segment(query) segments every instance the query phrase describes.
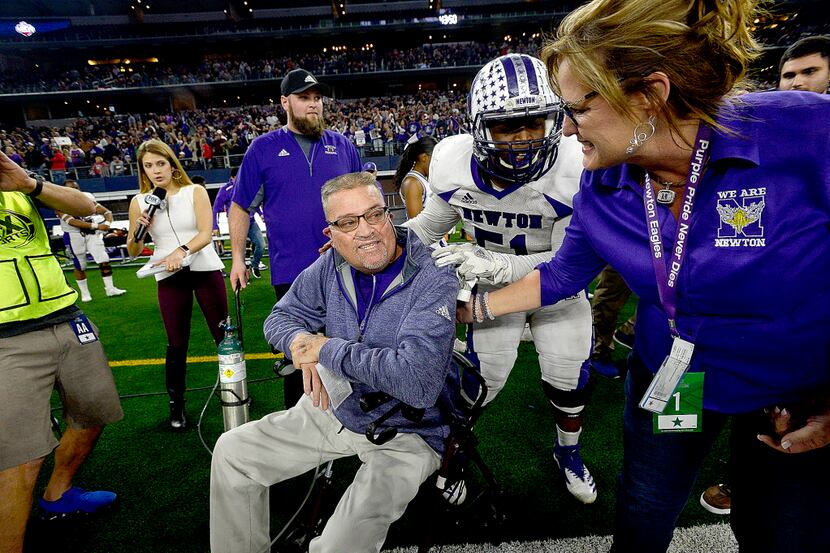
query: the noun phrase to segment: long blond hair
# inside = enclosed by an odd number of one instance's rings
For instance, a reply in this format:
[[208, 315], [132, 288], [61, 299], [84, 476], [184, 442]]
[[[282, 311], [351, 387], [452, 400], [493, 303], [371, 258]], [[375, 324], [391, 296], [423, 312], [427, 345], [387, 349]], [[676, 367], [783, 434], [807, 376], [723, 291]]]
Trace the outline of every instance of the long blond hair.
[[[186, 173], [173, 151], [167, 144], [157, 139], [151, 139], [142, 143], [137, 150], [136, 156], [138, 168], [139, 187], [140, 193], [146, 193], [151, 191], [155, 187], [151, 180], [147, 175], [143, 167], [142, 160], [147, 153], [152, 153], [164, 157], [170, 164], [174, 174], [174, 181], [180, 187], [191, 185], [193, 184], [189, 177]], [[175, 178], [176, 170], [179, 174], [179, 178]]]
[[[548, 67], [555, 87], [560, 63], [566, 58], [580, 83], [599, 93], [614, 110], [636, 122], [636, 116], [625, 94], [641, 91], [675, 132], [680, 119], [700, 119], [721, 129], [714, 119], [724, 99], [749, 88], [745, 75], [749, 64], [761, 52], [751, 33], [754, 18], [762, 13], [758, 0], [594, 0], [572, 12], [562, 21], [554, 39], [544, 46], [541, 57]], [[671, 84], [668, 99], [664, 102], [642, 77], [659, 70], [667, 75]]]

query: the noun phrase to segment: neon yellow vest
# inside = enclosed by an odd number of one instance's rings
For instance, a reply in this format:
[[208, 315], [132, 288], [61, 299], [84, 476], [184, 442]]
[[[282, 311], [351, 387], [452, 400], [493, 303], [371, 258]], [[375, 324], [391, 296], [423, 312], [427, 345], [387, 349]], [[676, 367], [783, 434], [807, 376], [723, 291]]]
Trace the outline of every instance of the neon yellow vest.
[[50, 248], [48, 233], [32, 199], [21, 192], [0, 192], [0, 323], [29, 320], [45, 316], [75, 303], [78, 293], [69, 285], [57, 260]]

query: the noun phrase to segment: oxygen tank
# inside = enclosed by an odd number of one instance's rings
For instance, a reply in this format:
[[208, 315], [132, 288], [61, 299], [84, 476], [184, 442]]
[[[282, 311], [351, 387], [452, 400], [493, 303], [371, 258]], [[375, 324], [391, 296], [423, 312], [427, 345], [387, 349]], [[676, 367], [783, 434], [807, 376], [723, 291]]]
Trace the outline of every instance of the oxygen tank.
[[249, 400], [246, 377], [246, 366], [242, 344], [237, 334], [237, 327], [232, 324], [229, 317], [224, 325], [225, 331], [225, 336], [218, 346], [219, 372], [220, 385], [219, 390], [220, 403], [222, 407], [225, 432], [249, 421]]

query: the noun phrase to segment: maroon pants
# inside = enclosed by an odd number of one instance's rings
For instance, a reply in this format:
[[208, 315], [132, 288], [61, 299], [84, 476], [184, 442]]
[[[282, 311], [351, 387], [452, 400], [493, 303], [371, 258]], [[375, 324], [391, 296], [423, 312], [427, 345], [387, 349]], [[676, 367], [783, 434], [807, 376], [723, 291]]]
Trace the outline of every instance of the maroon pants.
[[158, 298], [169, 346], [186, 351], [189, 343], [194, 294], [214, 339], [217, 344], [224, 338], [224, 332], [218, 325], [227, 318], [228, 312], [226, 287], [221, 271], [191, 271], [185, 268], [158, 283]]

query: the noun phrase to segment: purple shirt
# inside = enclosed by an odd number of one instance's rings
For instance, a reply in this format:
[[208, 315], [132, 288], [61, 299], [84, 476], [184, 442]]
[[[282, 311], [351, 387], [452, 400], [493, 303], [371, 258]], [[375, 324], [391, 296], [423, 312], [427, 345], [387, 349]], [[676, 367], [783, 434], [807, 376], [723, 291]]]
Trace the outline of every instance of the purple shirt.
[[[734, 134], [716, 133], [711, 142], [711, 160], [700, 182], [686, 238], [688, 251], [678, 277], [678, 329], [681, 336], [696, 343], [690, 371], [705, 371], [704, 407], [720, 412], [737, 413], [804, 398], [830, 383], [830, 156], [830, 136], [825, 123], [830, 120], [830, 97], [810, 93], [774, 92], [741, 96], [737, 118], [718, 117]], [[551, 262], [541, 265], [542, 304], [551, 304], [585, 287], [607, 262], [617, 269], [639, 299], [635, 350], [652, 372], [656, 372], [671, 347], [667, 318], [658, 298], [642, 196], [642, 169], [624, 164], [610, 169], [583, 172], [580, 192], [574, 197], [574, 214], [563, 245]], [[671, 261], [678, 224], [666, 206], [657, 207], [666, 260]]]
[[[218, 215], [223, 212], [229, 216], [229, 211], [232, 200], [233, 191], [235, 184], [235, 182], [233, 178], [224, 185], [218, 191], [213, 204], [213, 229], [218, 231]], [[259, 209], [249, 212], [250, 224], [254, 224], [254, 215], [258, 210], [261, 216], [262, 214], [261, 208], [257, 208]]]
[[404, 264], [405, 256], [405, 250], [396, 260], [383, 270], [373, 275], [364, 273], [352, 268], [353, 278], [355, 283], [358, 318], [362, 320], [365, 316], [367, 307], [377, 301], [389, 287], [393, 280], [400, 274]]
[[291, 283], [300, 272], [316, 260], [319, 248], [328, 241], [322, 233], [327, 224], [320, 199], [321, 187], [330, 179], [351, 172], [359, 172], [362, 166], [356, 149], [343, 135], [327, 130], [319, 141], [313, 144], [308, 159], [287, 126], [256, 138], [247, 151], [237, 177], [232, 200], [248, 211], [262, 203], [265, 221], [271, 267], [272, 285]]

